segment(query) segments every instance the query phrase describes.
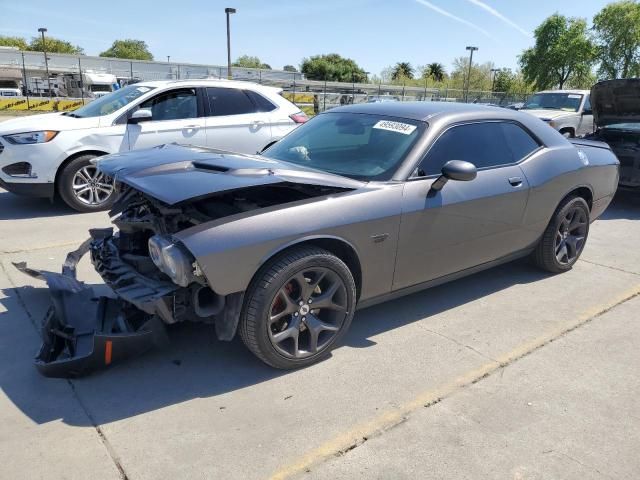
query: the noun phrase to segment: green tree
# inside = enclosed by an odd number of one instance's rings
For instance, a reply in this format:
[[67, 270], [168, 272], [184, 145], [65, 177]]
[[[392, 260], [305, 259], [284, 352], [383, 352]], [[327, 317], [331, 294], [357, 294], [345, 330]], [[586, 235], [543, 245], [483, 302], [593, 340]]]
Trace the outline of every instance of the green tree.
[[135, 60], [153, 60], [153, 56], [149, 50], [148, 45], [143, 40], [127, 39], [115, 40], [110, 48], [100, 53], [99, 56], [104, 57], [119, 58]]
[[21, 50], [27, 50], [28, 46], [27, 42], [24, 38], [20, 37], [4, 36], [0, 34], [0, 46], [15, 47]]
[[599, 62], [599, 73], [604, 78], [610, 79], [640, 76], [640, 3], [632, 0], [624, 0], [606, 5], [593, 19], [593, 30], [595, 35], [597, 58]]
[[493, 83], [494, 87], [493, 92], [510, 92], [516, 76], [511, 69], [505, 68], [495, 72], [495, 77]]
[[[473, 90], [490, 91], [492, 84], [491, 69], [494, 68], [494, 63], [488, 62], [482, 64], [474, 62], [471, 69], [470, 81], [468, 83], [469, 90]], [[469, 73], [469, 58], [465, 56], [455, 58], [453, 64], [453, 68], [450, 75], [452, 88], [462, 89], [467, 86], [467, 76]]]
[[[83, 55], [84, 51], [80, 46], [74, 45], [66, 41], [47, 36], [45, 39], [46, 52], [51, 53], [57, 53], [70, 54]], [[32, 38], [28, 46], [28, 50], [33, 51], [43, 51], [42, 36]]]
[[414, 70], [409, 62], [399, 62], [393, 67], [393, 71], [391, 76], [392, 80], [397, 81], [403, 79], [414, 79]]
[[298, 72], [298, 70], [292, 65], [285, 65], [283, 68], [284, 71], [291, 72]]
[[427, 77], [431, 78], [437, 82], [441, 82], [445, 79], [446, 73], [444, 66], [440, 63], [435, 62], [429, 64], [424, 67], [423, 72], [423, 78]]
[[364, 82], [367, 78], [364, 70], [356, 64], [354, 60], [343, 57], [337, 54], [328, 54], [324, 55], [316, 55], [302, 60], [301, 70], [309, 80], [323, 80], [349, 82], [353, 81], [358, 82]]
[[538, 26], [534, 32], [535, 40], [535, 46], [525, 50], [520, 57], [520, 63], [525, 80], [535, 85], [536, 89], [543, 89], [555, 87], [562, 88], [573, 79], [585, 77], [591, 69], [595, 59], [595, 49], [587, 34], [586, 20], [577, 18], [568, 18], [562, 15], [556, 14], [549, 17]]
[[238, 57], [234, 63], [232, 63], [232, 66], [246, 68], [267, 69], [271, 69], [271, 66], [265, 63], [261, 62], [261, 60], [256, 56], [243, 55]]

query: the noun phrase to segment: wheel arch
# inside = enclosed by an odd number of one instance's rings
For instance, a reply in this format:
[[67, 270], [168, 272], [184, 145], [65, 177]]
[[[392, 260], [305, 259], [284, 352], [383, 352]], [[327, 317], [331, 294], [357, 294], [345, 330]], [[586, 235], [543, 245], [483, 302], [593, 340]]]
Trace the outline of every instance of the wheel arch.
[[560, 203], [570, 196], [577, 196], [583, 198], [587, 202], [590, 212], [593, 205], [593, 191], [591, 187], [587, 185], [582, 185], [574, 188], [570, 191], [561, 199]]
[[107, 152], [95, 149], [91, 149], [89, 150], [85, 150], [73, 153], [69, 156], [61, 163], [56, 172], [54, 184], [56, 193], [58, 192], [59, 186], [59, 179], [62, 172], [70, 162], [77, 158], [81, 156], [88, 155], [102, 156], [110, 154]]
[[570, 126], [563, 126], [565, 127], [561, 127], [558, 131], [560, 133], [568, 132], [571, 134], [571, 138], [575, 138], [576, 131], [574, 127]]
[[343, 238], [332, 236], [316, 236], [312, 237], [306, 237], [284, 245], [273, 251], [264, 258], [254, 275], [254, 278], [265, 264], [278, 255], [295, 248], [302, 246], [315, 246], [326, 250], [333, 254], [345, 263], [353, 275], [356, 286], [356, 301], [359, 299], [362, 288], [362, 270], [360, 258], [355, 247], [349, 242]]

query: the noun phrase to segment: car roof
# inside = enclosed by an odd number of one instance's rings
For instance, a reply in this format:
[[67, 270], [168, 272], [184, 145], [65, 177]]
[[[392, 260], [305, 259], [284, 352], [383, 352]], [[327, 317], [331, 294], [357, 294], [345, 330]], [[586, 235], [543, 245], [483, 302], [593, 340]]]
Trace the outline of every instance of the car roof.
[[281, 88], [262, 85], [252, 82], [221, 79], [185, 79], [183, 80], [169, 80], [143, 81], [136, 83], [137, 86], [145, 86], [158, 88], [162, 88], [172, 86], [197, 87], [213, 87], [236, 88], [255, 90], [259, 91], [280, 92]]
[[328, 112], [341, 112], [358, 113], [380, 115], [404, 118], [421, 121], [425, 121], [435, 116], [451, 114], [470, 113], [476, 112], [482, 114], [483, 118], [495, 114], [496, 118], [504, 116], [506, 109], [494, 106], [488, 106], [473, 104], [449, 102], [425, 101], [418, 101], [416, 102], [389, 102], [367, 103], [338, 107], [329, 110]]

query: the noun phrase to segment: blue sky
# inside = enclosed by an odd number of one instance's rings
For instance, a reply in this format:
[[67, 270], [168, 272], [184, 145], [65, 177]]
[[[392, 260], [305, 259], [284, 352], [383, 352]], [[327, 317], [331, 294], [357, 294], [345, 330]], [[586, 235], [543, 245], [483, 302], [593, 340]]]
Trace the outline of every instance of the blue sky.
[[235, 7], [239, 12], [232, 16], [232, 58], [243, 54], [256, 55], [276, 69], [288, 64], [299, 65], [302, 58], [310, 55], [335, 52], [354, 59], [366, 70], [378, 74], [384, 67], [405, 60], [416, 66], [436, 61], [444, 64], [448, 71], [455, 56], [466, 55], [465, 45], [477, 45], [480, 49], [473, 58], [479, 62], [492, 61], [499, 67], [517, 67], [517, 54], [533, 43], [529, 33], [545, 18], [557, 11], [566, 15], [586, 17], [589, 21], [607, 2], [603, 0], [397, 0], [205, 0], [158, 1], [144, 0], [98, 2], [69, 0], [53, 2], [48, 0], [0, 0], [0, 34], [30, 36], [37, 34], [37, 27], [46, 26], [50, 35], [65, 39], [82, 46], [88, 55], [95, 55], [109, 47], [115, 38], [135, 38], [145, 40], [156, 58], [164, 60], [170, 54], [172, 62], [226, 64], [226, 37], [224, 7]]

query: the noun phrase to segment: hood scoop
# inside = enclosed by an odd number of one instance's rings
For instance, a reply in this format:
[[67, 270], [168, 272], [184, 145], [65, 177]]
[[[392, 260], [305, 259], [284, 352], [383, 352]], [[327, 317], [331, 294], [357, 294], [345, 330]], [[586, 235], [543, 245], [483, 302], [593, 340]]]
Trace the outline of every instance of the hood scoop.
[[231, 169], [224, 166], [212, 164], [213, 163], [206, 162], [194, 161], [192, 163], [193, 167], [197, 169], [215, 172], [219, 173], [223, 173], [227, 172]]

